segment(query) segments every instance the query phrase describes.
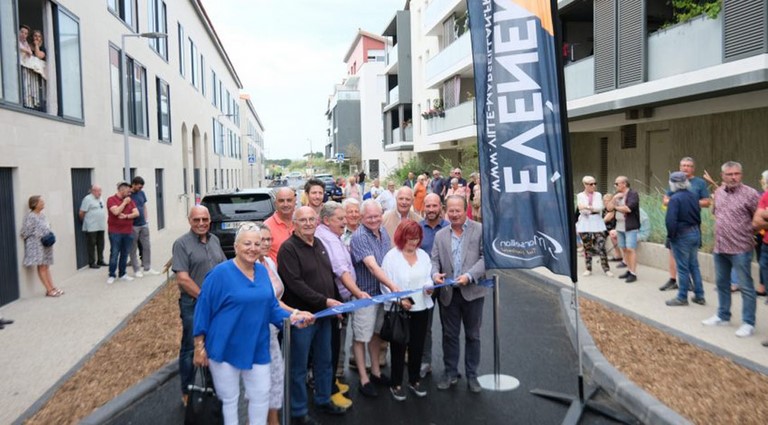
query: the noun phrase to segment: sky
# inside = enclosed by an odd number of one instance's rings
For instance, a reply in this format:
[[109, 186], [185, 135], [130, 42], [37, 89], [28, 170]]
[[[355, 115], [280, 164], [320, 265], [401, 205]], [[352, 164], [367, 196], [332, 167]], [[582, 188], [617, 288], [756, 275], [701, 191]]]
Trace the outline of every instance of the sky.
[[243, 92], [249, 94], [265, 129], [265, 149], [267, 159], [298, 158], [311, 151], [322, 152], [327, 141], [327, 121], [325, 117], [328, 97], [346, 75], [344, 56], [351, 45], [359, 28], [374, 34], [381, 34], [396, 12], [404, 7], [406, 0], [201, 0], [229, 56], [244, 87]]

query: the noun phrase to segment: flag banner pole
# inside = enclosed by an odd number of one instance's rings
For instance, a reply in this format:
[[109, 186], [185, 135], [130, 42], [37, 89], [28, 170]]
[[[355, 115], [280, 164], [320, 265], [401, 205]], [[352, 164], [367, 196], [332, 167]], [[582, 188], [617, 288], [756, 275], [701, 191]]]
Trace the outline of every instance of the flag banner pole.
[[491, 375], [483, 375], [478, 377], [478, 381], [483, 388], [487, 390], [498, 391], [509, 391], [518, 388], [520, 384], [519, 380], [511, 376], [501, 374], [501, 361], [500, 326], [499, 313], [500, 309], [499, 280], [499, 275], [494, 275], [493, 278], [494, 283], [493, 288], [493, 323], [494, 345], [494, 373]]
[[[544, 267], [556, 274], [569, 276], [574, 284], [576, 316], [578, 321], [578, 291], [577, 287], [573, 189], [560, 31], [557, 0], [467, 0], [475, 86], [478, 152], [482, 197], [484, 261], [487, 269], [528, 269]], [[621, 415], [608, 414], [585, 396], [584, 388], [581, 341], [577, 337], [578, 367], [578, 397], [535, 389], [532, 393], [572, 404], [563, 423], [577, 423], [586, 407], [622, 422]], [[494, 310], [498, 301], [498, 284], [494, 291]], [[498, 320], [498, 311], [494, 311], [494, 321]]]

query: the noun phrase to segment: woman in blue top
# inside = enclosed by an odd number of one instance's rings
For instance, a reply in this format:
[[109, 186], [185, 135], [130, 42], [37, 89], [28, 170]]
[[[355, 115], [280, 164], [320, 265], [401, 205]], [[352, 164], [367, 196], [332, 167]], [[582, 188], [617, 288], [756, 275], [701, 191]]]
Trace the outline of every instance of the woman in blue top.
[[268, 272], [264, 266], [255, 262], [261, 253], [261, 232], [254, 223], [245, 223], [238, 229], [234, 245], [236, 257], [217, 266], [205, 277], [195, 310], [194, 327], [195, 343], [194, 364], [198, 366], [209, 366], [219, 398], [222, 400], [224, 421], [226, 425], [238, 423], [237, 403], [239, 398], [240, 378], [242, 376], [248, 401], [249, 424], [265, 424], [267, 419], [270, 385], [270, 323], [281, 326], [284, 319], [290, 317], [295, 325], [305, 328], [315, 320], [312, 314], [295, 310], [291, 313], [281, 307], [274, 293]]

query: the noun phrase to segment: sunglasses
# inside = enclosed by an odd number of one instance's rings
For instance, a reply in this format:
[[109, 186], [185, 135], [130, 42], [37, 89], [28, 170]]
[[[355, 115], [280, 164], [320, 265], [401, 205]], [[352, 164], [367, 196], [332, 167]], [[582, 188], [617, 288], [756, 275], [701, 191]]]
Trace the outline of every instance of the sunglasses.
[[590, 186], [595, 186], [596, 184], [596, 182], [592, 182], [590, 183], [585, 183], [585, 185]]

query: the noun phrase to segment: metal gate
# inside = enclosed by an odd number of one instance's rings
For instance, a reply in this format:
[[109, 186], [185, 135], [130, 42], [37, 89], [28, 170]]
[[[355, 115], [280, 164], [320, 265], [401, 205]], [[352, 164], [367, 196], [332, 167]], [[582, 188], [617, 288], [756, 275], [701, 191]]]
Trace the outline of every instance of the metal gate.
[[83, 198], [89, 194], [91, 186], [91, 179], [92, 169], [84, 168], [71, 168], [73, 214], [76, 255], [76, 267], [79, 269], [88, 265], [87, 240], [85, 233], [82, 230], [82, 222], [79, 217], [79, 209]]
[[0, 214], [0, 306], [7, 304], [19, 298], [19, 284], [17, 246], [17, 241], [19, 232], [15, 224], [15, 215], [12, 168], [0, 168], [0, 187], [4, 188], [0, 192], [0, 203], [3, 207], [3, 214]]
[[155, 177], [156, 199], [157, 222], [158, 230], [162, 230], [165, 226], [164, 221], [164, 190], [163, 173], [163, 169], [155, 169]]

